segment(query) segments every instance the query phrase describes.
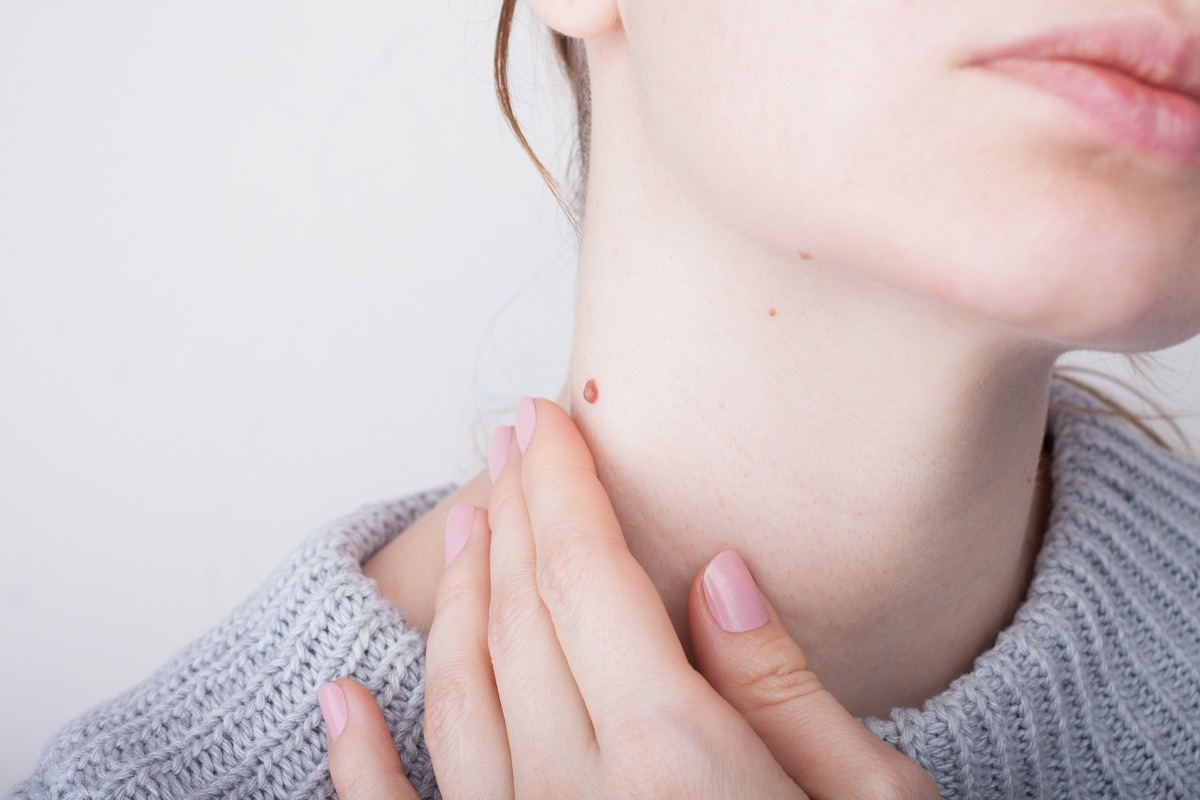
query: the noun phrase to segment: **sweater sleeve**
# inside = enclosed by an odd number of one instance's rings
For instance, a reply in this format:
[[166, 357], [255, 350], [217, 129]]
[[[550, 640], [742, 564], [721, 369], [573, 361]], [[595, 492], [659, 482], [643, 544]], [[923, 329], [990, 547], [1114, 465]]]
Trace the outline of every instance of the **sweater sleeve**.
[[185, 648], [142, 683], [71, 721], [48, 742], [31, 778], [13, 788], [9, 800], [52, 798], [335, 798], [328, 772], [326, 738], [315, 691], [322, 682], [348, 676], [367, 686], [379, 702], [411, 781], [423, 799], [438, 796], [422, 734], [425, 640], [420, 631], [407, 628], [402, 617], [360, 570], [363, 562], [455, 487], [448, 485], [399, 499], [367, 506], [316, 531], [252, 596], [211, 631]]

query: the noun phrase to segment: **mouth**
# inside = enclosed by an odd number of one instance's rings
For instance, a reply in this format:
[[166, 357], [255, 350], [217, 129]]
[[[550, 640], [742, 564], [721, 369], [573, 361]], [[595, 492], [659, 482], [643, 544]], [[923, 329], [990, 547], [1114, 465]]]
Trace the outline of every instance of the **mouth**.
[[1070, 102], [1080, 112], [1091, 130], [1107, 138], [1187, 165], [1200, 164], [1200, 35], [1187, 35], [1154, 18], [1143, 17], [1130, 21], [1061, 29], [987, 51], [967, 64], [991, 70], [1053, 93]]
[[1155, 17], [1142, 17], [1055, 29], [1028, 39], [986, 50], [971, 61], [976, 64], [1006, 59], [1069, 60], [1088, 63], [1122, 73], [1159, 89], [1174, 92], [1200, 101], [1200, 32], [1184, 32]]

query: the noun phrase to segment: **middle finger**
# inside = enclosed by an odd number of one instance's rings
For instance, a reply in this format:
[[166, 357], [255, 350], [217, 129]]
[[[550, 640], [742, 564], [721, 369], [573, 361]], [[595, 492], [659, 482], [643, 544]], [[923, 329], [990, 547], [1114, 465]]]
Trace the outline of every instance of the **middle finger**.
[[587, 764], [596, 750], [592, 723], [561, 648], [549, 614], [540, 597], [536, 583], [536, 557], [532, 529], [521, 485], [521, 454], [512, 428], [498, 428], [493, 440], [509, 439], [507, 460], [490, 494], [488, 516], [492, 533], [491, 556], [491, 599], [488, 642], [511, 748], [517, 798], [547, 787], [522, 786], [527, 781], [543, 784], [551, 774], [562, 774], [562, 764]]

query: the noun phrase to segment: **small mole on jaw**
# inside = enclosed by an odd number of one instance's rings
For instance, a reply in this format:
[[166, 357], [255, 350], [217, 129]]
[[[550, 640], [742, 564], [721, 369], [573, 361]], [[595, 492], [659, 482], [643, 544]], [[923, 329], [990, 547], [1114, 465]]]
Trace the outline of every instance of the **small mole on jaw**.
[[798, 256], [803, 260], [812, 260], [814, 256], [802, 250], [797, 250]]
[[768, 311], [769, 316], [775, 317], [777, 312], [775, 308], [770, 308]]
[[583, 398], [589, 403], [596, 403], [598, 396], [598, 391], [594, 379], [589, 379], [586, 383], [583, 389]]

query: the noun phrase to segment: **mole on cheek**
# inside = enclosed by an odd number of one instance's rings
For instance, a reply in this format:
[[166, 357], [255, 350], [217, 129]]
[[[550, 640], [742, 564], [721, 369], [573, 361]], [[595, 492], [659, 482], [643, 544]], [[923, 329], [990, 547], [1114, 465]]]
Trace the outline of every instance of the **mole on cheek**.
[[586, 383], [583, 389], [583, 398], [589, 403], [595, 403], [598, 398], [598, 390], [594, 379], [589, 379]]
[[812, 260], [813, 256], [809, 253], [805, 251], [801, 250], [797, 250], [797, 254], [801, 260]]
[[777, 312], [775, 308], [770, 308], [768, 311], [769, 316], [773, 317], [776, 316]]

